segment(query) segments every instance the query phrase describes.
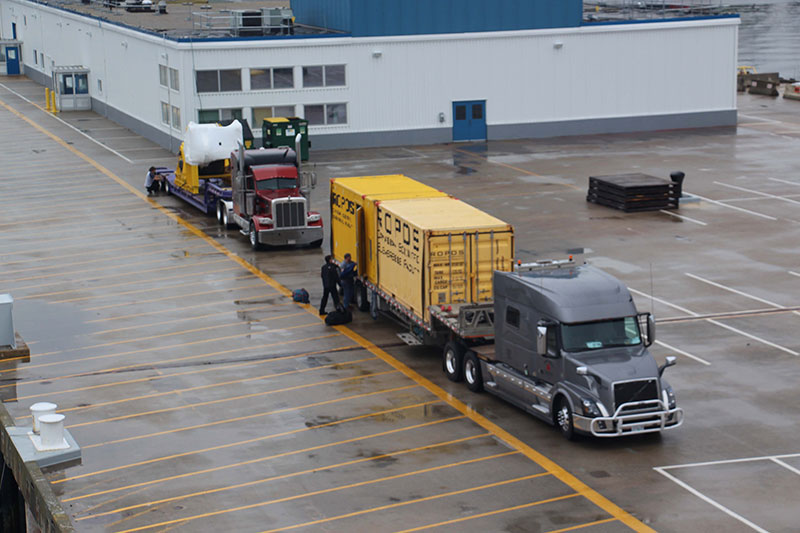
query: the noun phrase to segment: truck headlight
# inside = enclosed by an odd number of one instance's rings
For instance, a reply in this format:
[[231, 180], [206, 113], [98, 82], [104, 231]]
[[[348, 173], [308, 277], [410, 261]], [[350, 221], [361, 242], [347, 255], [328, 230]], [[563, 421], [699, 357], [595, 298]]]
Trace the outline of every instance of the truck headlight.
[[308, 222], [316, 222], [322, 219], [320, 214], [309, 214], [307, 218]]
[[676, 398], [673, 390], [671, 386], [666, 386], [668, 387], [664, 387], [663, 392], [664, 400], [669, 410], [676, 409]]
[[584, 416], [591, 417], [597, 417], [601, 414], [597, 406], [596, 402], [590, 399], [586, 398], [581, 398], [581, 405]]
[[258, 220], [259, 224], [264, 225], [270, 225], [273, 223], [273, 219], [269, 217], [258, 217]]

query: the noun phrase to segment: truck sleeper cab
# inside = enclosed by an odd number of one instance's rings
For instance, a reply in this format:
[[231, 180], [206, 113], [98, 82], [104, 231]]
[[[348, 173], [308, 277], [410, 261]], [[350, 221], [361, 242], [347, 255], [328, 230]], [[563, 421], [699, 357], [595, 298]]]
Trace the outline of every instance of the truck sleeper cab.
[[258, 249], [263, 245], [301, 245], [320, 246], [323, 238], [322, 218], [319, 213], [307, 210], [308, 202], [299, 183], [301, 176], [295, 163], [297, 155], [290, 148], [250, 150], [232, 154], [232, 167], [237, 170], [233, 180], [233, 220], [249, 238], [253, 249]]
[[443, 355], [445, 371], [453, 381], [463, 377], [472, 391], [487, 390], [557, 427], [570, 440], [576, 432], [601, 437], [613, 437], [630, 434], [656, 432], [679, 426], [683, 420], [683, 411], [677, 407], [673, 390], [662, 376], [663, 370], [676, 362], [673, 356], [660, 368], [646, 348], [654, 341], [654, 321], [649, 313], [637, 313], [628, 289], [613, 277], [589, 265], [576, 266], [571, 264], [520, 269], [514, 273], [495, 272], [495, 345], [454, 348], [450, 342]]

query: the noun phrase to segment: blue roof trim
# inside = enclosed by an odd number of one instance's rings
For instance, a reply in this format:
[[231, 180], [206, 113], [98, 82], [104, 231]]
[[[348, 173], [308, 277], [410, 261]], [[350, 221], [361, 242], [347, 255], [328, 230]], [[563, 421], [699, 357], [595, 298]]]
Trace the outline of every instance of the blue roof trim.
[[691, 17], [678, 17], [659, 19], [642, 19], [618, 21], [599, 21], [595, 22], [589, 21], [582, 21], [581, 26], [605, 26], [618, 25], [641, 24], [654, 23], [692, 21], [701, 20], [712, 20], [721, 19], [740, 18], [740, 14], [727, 14], [725, 15], [714, 15]]

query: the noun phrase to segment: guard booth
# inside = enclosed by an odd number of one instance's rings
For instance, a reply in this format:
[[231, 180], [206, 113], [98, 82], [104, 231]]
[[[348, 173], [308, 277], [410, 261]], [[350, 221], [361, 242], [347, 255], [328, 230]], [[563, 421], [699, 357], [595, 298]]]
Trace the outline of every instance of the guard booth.
[[52, 76], [54, 89], [56, 95], [57, 105], [58, 111], [90, 110], [92, 106], [89, 91], [88, 77], [89, 69], [81, 66], [57, 66], [53, 68]]
[[16, 40], [0, 40], [0, 75], [18, 75], [22, 74], [21, 65], [22, 65], [20, 52], [21, 42]]
[[263, 119], [262, 128], [262, 145], [266, 148], [271, 148], [283, 146], [295, 147], [295, 137], [298, 133], [301, 134], [301, 160], [306, 162], [309, 158], [309, 149], [310, 143], [308, 135], [308, 121], [299, 117], [274, 117]]

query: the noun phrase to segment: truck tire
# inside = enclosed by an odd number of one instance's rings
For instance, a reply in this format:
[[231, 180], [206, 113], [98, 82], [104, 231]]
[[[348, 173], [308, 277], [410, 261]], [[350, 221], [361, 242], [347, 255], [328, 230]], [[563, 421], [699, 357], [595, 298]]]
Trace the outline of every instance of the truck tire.
[[558, 398], [556, 405], [556, 409], [554, 413], [554, 421], [560, 432], [567, 440], [573, 440], [575, 436], [572, 412], [569, 403], [565, 397], [562, 396]]
[[216, 218], [219, 225], [223, 225], [223, 218], [222, 214], [223, 208], [221, 203], [218, 203], [216, 209]]
[[171, 186], [169, 180], [165, 180], [164, 186], [164, 190], [167, 195], [171, 195]]
[[312, 241], [309, 245], [309, 247], [312, 248], [317, 248], [321, 247], [323, 240], [324, 239], [318, 239], [320, 240]]
[[354, 290], [355, 303], [359, 311], [366, 312], [370, 310], [370, 304], [367, 298], [367, 290], [365, 286], [360, 282], [356, 282]]
[[255, 225], [251, 220], [249, 228], [249, 238], [251, 245], [252, 249], [256, 251], [262, 247], [258, 241], [258, 234], [255, 227]]
[[464, 357], [464, 380], [469, 390], [475, 393], [479, 393], [483, 391], [482, 373], [480, 363], [475, 353], [469, 350]]
[[451, 341], [445, 345], [443, 352], [443, 369], [449, 380], [456, 382], [461, 381], [463, 376], [462, 368], [463, 364], [463, 349], [459, 343]]

